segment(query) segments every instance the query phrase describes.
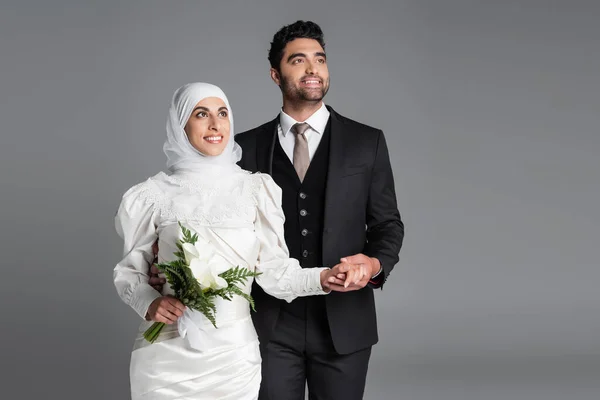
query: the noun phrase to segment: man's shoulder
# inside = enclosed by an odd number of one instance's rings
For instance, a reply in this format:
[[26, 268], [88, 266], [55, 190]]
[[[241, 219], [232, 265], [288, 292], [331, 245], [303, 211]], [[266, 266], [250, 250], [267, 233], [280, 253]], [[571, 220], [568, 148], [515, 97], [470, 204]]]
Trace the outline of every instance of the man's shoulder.
[[272, 127], [274, 121], [272, 120], [259, 126], [249, 130], [239, 133], [235, 135], [235, 140], [241, 145], [255, 140], [256, 136], [268, 130]]
[[330, 109], [332, 115], [340, 121], [348, 130], [361, 132], [359, 133], [364, 134], [371, 135], [369, 134], [378, 135], [382, 132], [380, 129], [365, 124], [344, 116], [338, 113], [332, 109]]

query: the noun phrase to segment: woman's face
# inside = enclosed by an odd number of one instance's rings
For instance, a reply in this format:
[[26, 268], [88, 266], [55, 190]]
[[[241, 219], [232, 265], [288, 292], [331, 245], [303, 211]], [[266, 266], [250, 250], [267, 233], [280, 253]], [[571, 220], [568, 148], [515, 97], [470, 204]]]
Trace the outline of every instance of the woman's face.
[[224, 150], [230, 138], [230, 129], [229, 110], [222, 99], [215, 97], [208, 97], [198, 103], [192, 113], [184, 128], [188, 138], [193, 147], [203, 154], [209, 156], [216, 156], [221, 154]]

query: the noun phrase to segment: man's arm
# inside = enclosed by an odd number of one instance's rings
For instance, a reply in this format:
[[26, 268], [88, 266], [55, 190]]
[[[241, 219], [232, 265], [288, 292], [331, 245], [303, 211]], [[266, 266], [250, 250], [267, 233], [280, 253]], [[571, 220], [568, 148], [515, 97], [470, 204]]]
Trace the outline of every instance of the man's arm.
[[388, 150], [383, 132], [380, 131], [378, 136], [377, 151], [375, 157], [371, 182], [369, 190], [366, 214], [367, 230], [366, 234], [367, 242], [364, 249], [364, 254], [374, 259], [372, 264], [381, 264], [381, 273], [372, 279], [370, 285], [374, 287], [382, 287], [389, 274], [399, 259], [399, 254], [404, 236], [404, 226], [398, 210], [393, 175]]
[[373, 288], [378, 288], [382, 287], [389, 274], [399, 259], [398, 254], [402, 245], [404, 234], [404, 226], [398, 212], [392, 171], [388, 151], [383, 133], [379, 131], [376, 154], [373, 166], [372, 177], [369, 189], [366, 214], [367, 224], [367, 242], [362, 253], [344, 257], [340, 261], [344, 263], [364, 265], [370, 273], [357, 283], [345, 288], [340, 288], [345, 277], [341, 274], [332, 282], [332, 286], [341, 291], [359, 290], [368, 285]]

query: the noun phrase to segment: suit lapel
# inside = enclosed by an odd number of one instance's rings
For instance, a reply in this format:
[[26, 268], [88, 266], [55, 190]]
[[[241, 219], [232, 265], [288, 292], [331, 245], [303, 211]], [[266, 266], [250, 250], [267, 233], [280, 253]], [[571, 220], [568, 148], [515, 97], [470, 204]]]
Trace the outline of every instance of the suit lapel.
[[339, 191], [339, 182], [343, 174], [343, 168], [345, 156], [347, 140], [344, 140], [344, 125], [338, 114], [330, 107], [328, 107], [330, 112], [331, 124], [329, 157], [329, 161], [325, 194], [324, 209], [323, 259], [324, 263], [331, 263], [337, 260], [329, 260], [327, 256], [332, 250], [328, 244], [328, 239], [332, 238], [331, 229], [336, 225], [335, 220], [335, 215], [336, 205], [343, 203], [342, 199], [344, 194]]
[[332, 108], [328, 107], [330, 112], [331, 124], [329, 157], [328, 172], [327, 177], [325, 205], [327, 206], [335, 203], [338, 195], [337, 184], [343, 173], [343, 169], [345, 157], [347, 140], [344, 140], [344, 128], [343, 123], [336, 112]]

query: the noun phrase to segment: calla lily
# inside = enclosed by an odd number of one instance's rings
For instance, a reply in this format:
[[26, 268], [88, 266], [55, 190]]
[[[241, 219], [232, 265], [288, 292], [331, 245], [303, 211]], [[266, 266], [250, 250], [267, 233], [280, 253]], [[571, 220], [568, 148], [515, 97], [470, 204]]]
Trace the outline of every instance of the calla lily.
[[212, 275], [208, 263], [197, 258], [192, 260], [189, 264], [189, 266], [195, 279], [198, 281], [202, 289], [210, 287], [211, 283], [211, 277]]
[[215, 260], [211, 262], [206, 262], [197, 258], [190, 263], [190, 268], [194, 277], [198, 282], [203, 290], [210, 288], [216, 290], [226, 288], [228, 285], [226, 280], [218, 275], [230, 268], [226, 263], [219, 262]]
[[185, 258], [194, 277], [198, 282], [202, 289], [222, 289], [228, 286], [227, 281], [218, 275], [230, 269], [229, 263], [224, 259], [216, 254], [211, 244], [201, 239], [200, 239], [193, 245], [189, 243], [184, 243], [182, 247]]
[[231, 266], [221, 257], [214, 257], [209, 264], [209, 268], [212, 276], [211, 288], [216, 289], [222, 289], [228, 287], [227, 281], [223, 278], [218, 275], [228, 270]]
[[193, 259], [198, 259], [206, 261], [212, 258], [215, 252], [213, 246], [208, 242], [200, 238], [199, 237], [195, 244], [187, 243], [183, 243], [182, 247], [186, 262], [190, 265]]

